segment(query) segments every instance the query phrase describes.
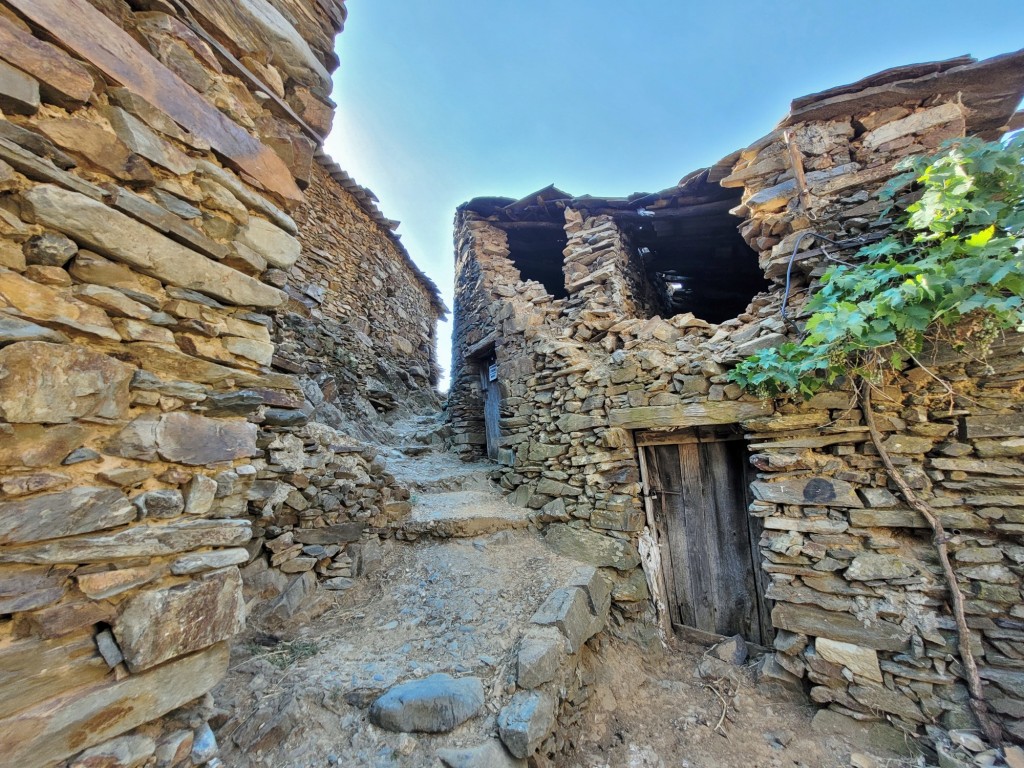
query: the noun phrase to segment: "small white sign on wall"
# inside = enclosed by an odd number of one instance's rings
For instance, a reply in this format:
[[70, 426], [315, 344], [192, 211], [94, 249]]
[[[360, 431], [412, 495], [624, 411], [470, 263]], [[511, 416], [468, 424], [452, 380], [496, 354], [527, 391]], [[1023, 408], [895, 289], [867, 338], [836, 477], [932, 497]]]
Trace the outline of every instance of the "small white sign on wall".
[[498, 377], [498, 367], [497, 363], [493, 363], [489, 365], [488, 372], [488, 381], [496, 381]]

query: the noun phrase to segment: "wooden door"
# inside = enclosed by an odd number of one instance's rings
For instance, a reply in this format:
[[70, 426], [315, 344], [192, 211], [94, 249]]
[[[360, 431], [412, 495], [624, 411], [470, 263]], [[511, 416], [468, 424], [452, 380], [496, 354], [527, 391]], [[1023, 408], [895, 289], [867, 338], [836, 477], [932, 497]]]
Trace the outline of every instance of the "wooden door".
[[500, 388], [497, 378], [497, 365], [495, 356], [482, 359], [480, 363], [481, 385], [482, 394], [484, 401], [484, 419], [487, 454], [490, 459], [497, 460], [500, 440]]
[[701, 428], [656, 438], [657, 444], [642, 445], [642, 433], [637, 436], [645, 457], [649, 477], [643, 479], [652, 498], [663, 549], [663, 559], [673, 623], [720, 635], [740, 634], [748, 640], [765, 646], [771, 640], [770, 610], [765, 595], [767, 584], [759, 565], [758, 542], [761, 530], [760, 520], [748, 515], [749, 495], [748, 458], [745, 442], [729, 430]]

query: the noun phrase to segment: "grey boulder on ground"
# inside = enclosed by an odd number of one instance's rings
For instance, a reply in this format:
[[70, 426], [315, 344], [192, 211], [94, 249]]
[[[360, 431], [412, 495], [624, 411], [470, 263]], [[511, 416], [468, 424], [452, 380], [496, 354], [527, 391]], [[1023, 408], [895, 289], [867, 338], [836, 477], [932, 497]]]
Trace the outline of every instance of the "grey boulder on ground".
[[719, 659], [728, 663], [736, 665], [741, 665], [745, 663], [749, 654], [749, 650], [743, 637], [737, 634], [718, 643], [712, 648], [711, 653]]
[[555, 703], [551, 696], [541, 691], [518, 691], [502, 710], [498, 718], [499, 735], [509, 751], [515, 756], [521, 758], [528, 758], [555, 727]]
[[477, 713], [484, 704], [484, 691], [480, 679], [475, 677], [455, 678], [440, 672], [423, 679], [403, 683], [392, 688], [374, 702], [369, 709], [370, 720], [376, 725], [391, 731], [439, 733], [450, 731]]

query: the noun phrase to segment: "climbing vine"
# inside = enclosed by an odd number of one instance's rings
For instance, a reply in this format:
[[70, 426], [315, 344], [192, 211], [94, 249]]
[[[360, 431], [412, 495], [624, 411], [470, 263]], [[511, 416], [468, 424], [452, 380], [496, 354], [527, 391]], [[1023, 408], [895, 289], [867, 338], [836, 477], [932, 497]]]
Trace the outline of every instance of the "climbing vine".
[[1024, 133], [1004, 143], [964, 138], [948, 143], [936, 156], [906, 158], [896, 169], [902, 172], [882, 190], [881, 198], [892, 203], [898, 195], [915, 194], [918, 198], [902, 213], [891, 235], [862, 249], [849, 261], [832, 266], [822, 277], [821, 287], [805, 305], [809, 314], [802, 339], [749, 356], [730, 372], [731, 380], [764, 398], [801, 395], [807, 398], [842, 376], [859, 375], [880, 365], [897, 370], [919, 353], [926, 339], [941, 340], [981, 359], [1002, 330], [1024, 325]]
[[1000, 744], [1001, 728], [988, 709], [978, 668], [971, 647], [963, 594], [949, 556], [949, 538], [935, 509], [911, 487], [889, 454], [873, 413], [870, 382], [886, 369], [898, 372], [909, 358], [914, 360], [926, 341], [944, 342], [982, 360], [1001, 331], [1014, 327], [1024, 332], [1024, 133], [1003, 144], [958, 138], [932, 158], [908, 158], [897, 169], [903, 172], [884, 188], [881, 199], [891, 201], [903, 193], [916, 196], [887, 238], [861, 249], [851, 262], [838, 263], [823, 275], [821, 289], [808, 300], [805, 333], [799, 341], [762, 351], [740, 363], [730, 374], [732, 380], [765, 398], [800, 395], [808, 397], [844, 376], [853, 380], [872, 443], [892, 481], [910, 507], [920, 513], [932, 531], [932, 539], [950, 594], [950, 608], [958, 629], [958, 645], [972, 709], [985, 736], [993, 744]]

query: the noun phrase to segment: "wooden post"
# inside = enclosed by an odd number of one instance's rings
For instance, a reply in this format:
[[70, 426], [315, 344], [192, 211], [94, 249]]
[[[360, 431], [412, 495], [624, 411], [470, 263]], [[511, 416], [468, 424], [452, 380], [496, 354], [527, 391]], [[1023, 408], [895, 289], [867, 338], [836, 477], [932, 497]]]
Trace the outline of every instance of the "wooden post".
[[810, 213], [810, 197], [805, 175], [802, 156], [794, 138], [789, 130], [785, 130], [783, 134], [787, 147], [789, 155], [791, 167], [793, 171], [802, 207], [805, 213]]
[[661, 559], [661, 553], [657, 538], [657, 529], [655, 524], [653, 507], [650, 496], [649, 474], [643, 447], [638, 445], [637, 450], [641, 472], [642, 490], [647, 525], [641, 533], [638, 545], [642, 565], [651, 594], [657, 615], [662, 644], [667, 647], [673, 638], [672, 622], [664, 599], [667, 593]]

